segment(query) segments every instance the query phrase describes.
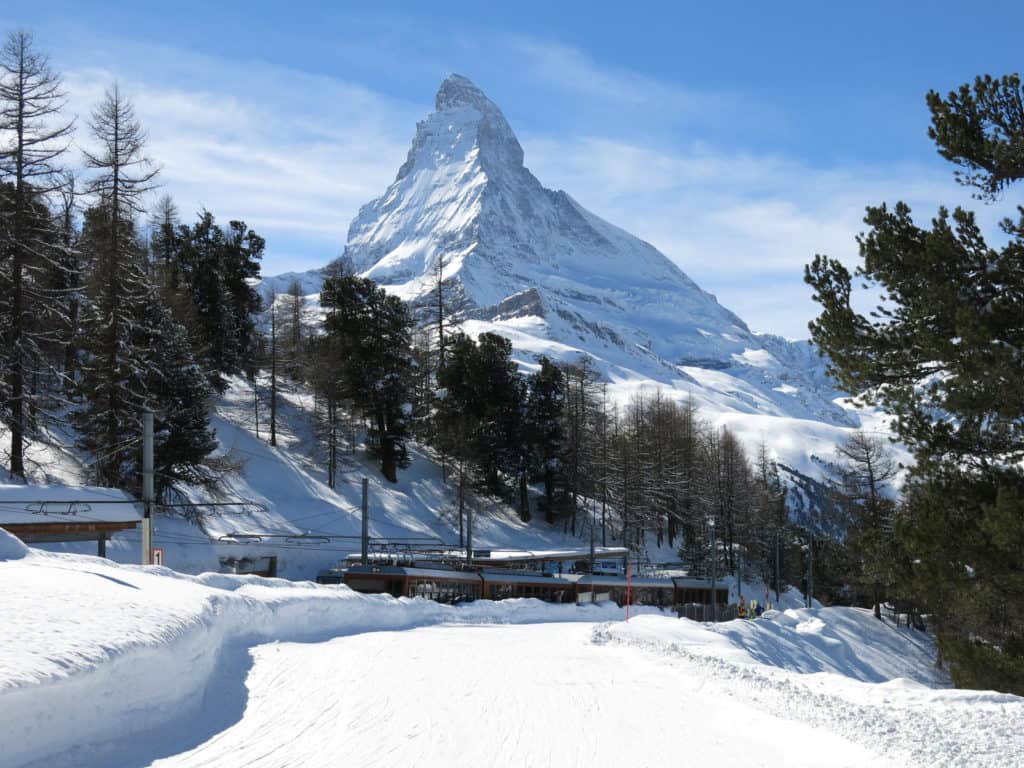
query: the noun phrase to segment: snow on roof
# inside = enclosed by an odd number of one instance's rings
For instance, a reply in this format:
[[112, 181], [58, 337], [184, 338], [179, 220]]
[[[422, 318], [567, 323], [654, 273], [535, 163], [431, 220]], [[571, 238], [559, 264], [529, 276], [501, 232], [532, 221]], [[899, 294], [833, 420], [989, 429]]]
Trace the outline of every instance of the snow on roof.
[[545, 575], [525, 573], [513, 570], [503, 569], [483, 571], [482, 575], [485, 580], [489, 582], [514, 581], [521, 583], [536, 583], [548, 585], [563, 586], [572, 586], [570, 581], [554, 575]]
[[[473, 562], [480, 565], [521, 562], [584, 560], [589, 559], [590, 551], [588, 547], [576, 548], [541, 550], [530, 550], [474, 548]], [[369, 559], [386, 561], [405, 557], [424, 562], [434, 559], [465, 560], [465, 549], [450, 549], [441, 551], [419, 552], [369, 552]], [[596, 559], [623, 558], [628, 551], [623, 547], [595, 547], [594, 554]], [[346, 556], [347, 561], [357, 561], [362, 559], [361, 553], [351, 553]]]
[[[587, 559], [590, 555], [590, 548], [574, 548], [570, 549], [536, 550], [506, 550], [494, 549], [488, 550], [474, 549], [474, 562], [488, 561], [493, 562], [502, 562]], [[623, 547], [594, 547], [595, 558], [624, 557], [628, 551]]]
[[0, 525], [60, 523], [64, 524], [85, 523], [129, 523], [141, 521], [143, 505], [128, 494], [115, 489], [83, 486], [52, 486], [0, 484]]

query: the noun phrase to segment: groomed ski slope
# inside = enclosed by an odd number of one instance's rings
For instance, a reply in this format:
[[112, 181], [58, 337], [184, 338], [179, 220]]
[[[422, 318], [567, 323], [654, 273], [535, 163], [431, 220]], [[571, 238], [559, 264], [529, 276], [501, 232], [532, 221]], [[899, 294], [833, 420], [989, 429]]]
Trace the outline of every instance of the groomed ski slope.
[[0, 765], [90, 768], [387, 765], [651, 765], [680, 764], [681, 756], [716, 766], [1014, 766], [1024, 754], [1024, 699], [1007, 695], [954, 691], [931, 667], [931, 648], [922, 634], [892, 627], [857, 609], [788, 610], [754, 622], [705, 626], [648, 610], [625, 624], [615, 606], [557, 606], [526, 600], [446, 606], [425, 601], [355, 594], [345, 587], [215, 574], [188, 577], [162, 568], [121, 565], [96, 558], [31, 550], [0, 531], [0, 745]]

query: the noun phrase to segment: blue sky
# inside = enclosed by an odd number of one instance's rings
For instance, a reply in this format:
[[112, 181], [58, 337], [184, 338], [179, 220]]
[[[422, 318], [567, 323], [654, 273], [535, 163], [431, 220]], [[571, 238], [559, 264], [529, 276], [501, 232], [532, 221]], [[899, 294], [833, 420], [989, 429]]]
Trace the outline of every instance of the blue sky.
[[[150, 154], [163, 165], [163, 184], [187, 214], [204, 205], [222, 219], [243, 218], [268, 238], [267, 274], [322, 265], [342, 250], [349, 222], [360, 205], [384, 191], [404, 157], [417, 120], [430, 110], [438, 83], [452, 70], [469, 76], [501, 106], [524, 146], [527, 164], [547, 186], [565, 189], [588, 208], [653, 243], [755, 329], [801, 338], [816, 310], [801, 279], [801, 267], [818, 251], [853, 260], [864, 205], [904, 198], [924, 220], [942, 203], [971, 203], [927, 138], [926, 90], [948, 90], [978, 74], [1018, 71], [1024, 6], [1017, 3], [642, 3], [643, 11], [618, 3], [416, 3], [324, 9], [317, 3], [102, 3], [81, 1], [7, 4], [0, 11], [0, 30], [28, 27], [66, 76], [74, 110], [84, 115], [114, 77], [134, 98], [151, 137]], [[1011, 200], [983, 209], [986, 223], [1008, 213]]]

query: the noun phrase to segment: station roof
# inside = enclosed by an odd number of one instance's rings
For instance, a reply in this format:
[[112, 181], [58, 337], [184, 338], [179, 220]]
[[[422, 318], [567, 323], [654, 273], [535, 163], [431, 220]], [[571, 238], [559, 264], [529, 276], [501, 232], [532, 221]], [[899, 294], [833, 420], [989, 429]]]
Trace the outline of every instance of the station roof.
[[128, 494], [115, 489], [84, 486], [55, 486], [0, 484], [0, 526], [28, 541], [71, 540], [78, 538], [95, 538], [98, 534], [133, 528], [142, 519], [142, 505]]
[[[571, 561], [590, 559], [590, 547], [542, 550], [474, 548], [473, 564], [485, 566], [500, 566], [518, 564]], [[465, 560], [465, 549], [433, 549], [428, 551], [390, 552], [370, 551], [368, 559], [372, 562], [376, 560], [391, 560], [397, 556], [413, 558], [420, 561], [435, 560]], [[627, 549], [623, 547], [594, 547], [594, 559], [620, 559], [626, 557]], [[359, 552], [347, 555], [346, 560], [351, 561], [362, 560]]]

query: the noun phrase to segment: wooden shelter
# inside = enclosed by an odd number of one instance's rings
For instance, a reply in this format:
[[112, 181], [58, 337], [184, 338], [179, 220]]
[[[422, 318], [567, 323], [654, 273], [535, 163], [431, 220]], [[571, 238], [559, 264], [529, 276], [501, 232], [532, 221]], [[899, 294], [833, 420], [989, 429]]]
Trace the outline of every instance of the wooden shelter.
[[114, 533], [135, 529], [142, 518], [142, 504], [125, 493], [114, 489], [82, 486], [0, 485], [0, 527], [28, 544], [81, 541], [97, 541], [97, 555], [106, 556], [106, 542]]

